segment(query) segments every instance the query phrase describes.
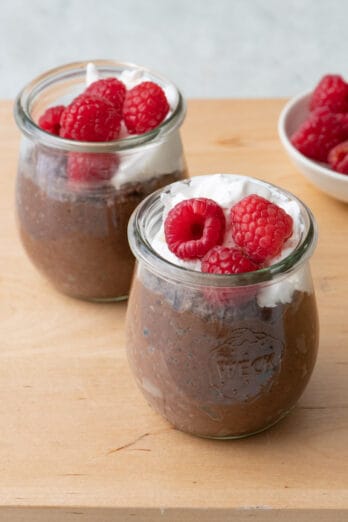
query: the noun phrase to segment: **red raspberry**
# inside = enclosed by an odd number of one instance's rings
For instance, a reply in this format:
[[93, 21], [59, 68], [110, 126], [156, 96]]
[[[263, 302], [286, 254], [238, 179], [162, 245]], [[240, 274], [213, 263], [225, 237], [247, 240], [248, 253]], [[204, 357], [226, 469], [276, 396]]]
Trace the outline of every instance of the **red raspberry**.
[[94, 182], [109, 181], [115, 173], [117, 169], [119, 161], [117, 155], [109, 153], [85, 153], [71, 152], [68, 157], [67, 168], [67, 174], [70, 181], [77, 182]]
[[[238, 274], [257, 270], [261, 267], [254, 263], [248, 258], [244, 254], [240, 249], [220, 246], [215, 246], [203, 258], [201, 267], [203, 272], [218, 274]], [[250, 286], [240, 286], [232, 287], [206, 287], [203, 291], [205, 298], [212, 306], [241, 306], [253, 297], [254, 291]]]
[[165, 237], [169, 248], [176, 256], [182, 259], [195, 259], [203, 257], [212, 247], [222, 243], [225, 229], [225, 217], [222, 208], [211, 199], [201, 198], [191, 198], [183, 201], [177, 204], [168, 214], [164, 224]]
[[292, 144], [304, 155], [309, 158], [322, 162], [326, 162], [330, 150], [339, 143], [348, 139], [348, 114], [329, 113], [327, 109], [318, 109], [309, 114], [308, 118], [292, 136], [291, 139]]
[[169, 105], [164, 92], [160, 86], [152, 82], [144, 82], [127, 91], [123, 109], [123, 115], [126, 126], [130, 134], [141, 134], [149, 131], [157, 127], [163, 121], [169, 110]]
[[51, 133], [55, 135], [59, 135], [61, 126], [61, 118], [62, 114], [65, 109], [64, 105], [59, 105], [47, 109], [40, 117], [38, 121], [39, 127], [47, 132]]
[[346, 142], [341, 143], [332, 149], [329, 153], [328, 157], [328, 161], [331, 167], [336, 171], [343, 174], [348, 174], [348, 141], [344, 141]]
[[220, 246], [215, 246], [203, 257], [201, 267], [203, 272], [218, 274], [238, 274], [258, 270], [260, 267], [248, 258], [244, 254], [240, 249]]
[[109, 77], [111, 78], [101, 79], [93, 83], [85, 90], [84, 94], [93, 95], [98, 96], [107, 100], [114, 105], [114, 106], [121, 114], [126, 94], [126, 87], [121, 81], [113, 77]]
[[116, 140], [120, 130], [120, 122], [121, 118], [118, 112], [110, 102], [97, 96], [83, 95], [79, 95], [64, 111], [61, 118], [61, 124], [60, 137], [81, 141], [96, 142]]
[[340, 75], [325, 75], [320, 81], [314, 91], [310, 99], [310, 110], [314, 110], [321, 107], [325, 107], [334, 112], [348, 112], [348, 85]]
[[232, 236], [236, 244], [243, 249], [248, 256], [254, 261], [258, 263], [262, 263], [280, 254], [284, 242], [291, 236], [293, 229], [293, 219], [283, 209], [258, 195], [253, 194], [244, 198], [231, 208], [231, 216]]

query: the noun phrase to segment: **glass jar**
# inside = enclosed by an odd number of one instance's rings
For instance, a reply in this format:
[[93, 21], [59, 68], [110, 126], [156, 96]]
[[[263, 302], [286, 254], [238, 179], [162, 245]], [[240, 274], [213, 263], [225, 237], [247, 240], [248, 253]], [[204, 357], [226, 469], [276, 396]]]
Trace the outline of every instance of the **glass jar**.
[[[185, 115], [185, 103], [181, 94], [174, 85], [155, 73], [144, 69], [147, 80], [153, 81], [170, 92], [174, 101], [169, 116], [155, 129], [146, 133], [109, 142], [92, 143], [68, 140], [43, 131], [37, 124], [38, 119], [49, 106], [69, 103], [85, 89], [87, 61], [62, 66], [47, 72], [34, 80], [22, 90], [15, 103], [15, 119], [22, 133], [16, 193], [16, 207], [21, 240], [30, 259], [58, 290], [71, 296], [91, 300], [120, 300], [128, 295], [134, 261], [127, 239], [127, 223], [132, 212], [143, 198], [157, 189], [174, 181], [187, 177], [183, 150], [179, 130]], [[138, 71], [139, 67], [129, 64], [100, 60], [95, 62], [100, 79], [112, 76], [119, 77], [123, 71]], [[92, 174], [98, 170], [98, 178], [106, 181], [82, 182], [69, 179], [67, 171], [73, 165]], [[110, 181], [109, 168], [114, 174]]]
[[252, 188], [262, 185], [298, 204], [300, 210], [301, 232], [298, 244], [288, 256], [271, 266], [254, 272], [233, 275], [220, 275], [197, 272], [171, 263], [156, 253], [151, 246], [154, 237], [161, 225], [163, 209], [161, 194], [170, 192], [168, 187], [150, 196], [135, 210], [129, 223], [128, 234], [131, 248], [137, 260], [128, 306], [126, 326], [128, 359], [138, 385], [150, 405], [178, 429], [200, 436], [219, 439], [244, 437], [261, 431], [273, 425], [291, 410], [305, 389], [315, 364], [318, 344], [318, 321], [316, 304], [309, 264], [317, 239], [316, 225], [310, 210], [293, 195], [261, 181], [248, 178]]

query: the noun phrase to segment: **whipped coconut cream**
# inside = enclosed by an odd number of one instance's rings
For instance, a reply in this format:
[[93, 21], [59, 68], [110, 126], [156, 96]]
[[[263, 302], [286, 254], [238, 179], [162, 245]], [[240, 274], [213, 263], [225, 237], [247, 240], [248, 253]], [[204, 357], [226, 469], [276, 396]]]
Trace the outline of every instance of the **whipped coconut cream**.
[[185, 167], [184, 161], [183, 150], [179, 132], [175, 131], [161, 142], [146, 146], [143, 150], [136, 150], [123, 152], [121, 161], [115, 177], [111, 180], [116, 188], [120, 188], [124, 184], [128, 182], [144, 181], [160, 175], [172, 173], [176, 171], [183, 171]]
[[[121, 161], [116, 174], [111, 180], [116, 189], [130, 182], [144, 181], [161, 175], [184, 170], [185, 166], [183, 156], [183, 152], [179, 131], [175, 131], [164, 137], [161, 143], [157, 142], [153, 144], [145, 145], [129, 151], [124, 151], [120, 156]], [[146, 81], [152, 81], [145, 69], [141, 68], [135, 69], [126, 69], [119, 75], [118, 79], [123, 82], [128, 90]], [[178, 102], [178, 93], [174, 86], [169, 85], [163, 87], [170, 109], [165, 119], [169, 118]], [[88, 86], [100, 78], [97, 68], [92, 62], [87, 64], [86, 73], [86, 85]], [[130, 136], [123, 122], [121, 122], [120, 140]]]
[[[293, 234], [285, 243], [280, 255], [272, 259], [272, 264], [280, 261], [289, 255], [294, 249], [301, 239], [304, 227], [301, 217], [301, 211], [296, 201], [290, 199], [275, 188], [273, 189], [261, 184], [256, 184], [249, 179], [237, 175], [223, 174], [195, 177], [186, 182], [179, 182], [173, 185], [168, 192], [164, 192], [161, 197], [164, 207], [162, 225], [154, 237], [151, 246], [160, 256], [174, 264], [196, 271], [201, 271], [201, 260], [182, 260], [170, 251], [165, 240], [164, 227], [164, 222], [169, 211], [177, 204], [186, 199], [203, 197], [212, 199], [222, 207], [226, 218], [226, 230], [223, 245], [230, 247], [234, 246], [229, 225], [229, 215], [231, 207], [249, 194], [256, 194], [276, 204], [293, 218]], [[288, 275], [277, 283], [272, 282], [268, 285], [265, 283], [258, 295], [258, 302], [260, 306], [274, 306], [278, 303], [286, 303], [291, 301], [294, 290], [306, 290], [307, 273], [300, 269], [292, 275]]]
[[89, 87], [92, 83], [96, 82], [99, 78], [99, 74], [97, 69], [94, 63], [90, 62], [87, 64], [86, 71], [86, 86]]

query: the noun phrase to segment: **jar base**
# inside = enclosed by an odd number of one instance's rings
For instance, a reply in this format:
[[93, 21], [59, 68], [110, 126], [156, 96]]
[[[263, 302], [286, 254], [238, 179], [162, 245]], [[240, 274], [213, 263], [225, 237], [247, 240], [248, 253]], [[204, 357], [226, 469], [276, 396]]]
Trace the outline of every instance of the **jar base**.
[[295, 405], [278, 417], [275, 421], [255, 431], [249, 433], [234, 435], [220, 436], [204, 435], [187, 431], [177, 428], [178, 430], [193, 436], [200, 438], [211, 440], [217, 440], [221, 441], [228, 440], [236, 440], [248, 438], [261, 433], [271, 428], [277, 424], [287, 416], [292, 411]]
[[88, 302], [95, 303], [114, 303], [126, 301], [128, 300], [129, 295], [128, 293], [120, 296], [110, 297], [92, 297], [75, 294], [67, 292], [66, 292], [60, 288], [54, 285], [52, 285], [55, 290], [59, 293], [68, 297], [72, 299]]
[[79, 298], [87, 301], [97, 303], [109, 303], [122, 302], [128, 300], [128, 293], [127, 295], [115, 297], [103, 298]]

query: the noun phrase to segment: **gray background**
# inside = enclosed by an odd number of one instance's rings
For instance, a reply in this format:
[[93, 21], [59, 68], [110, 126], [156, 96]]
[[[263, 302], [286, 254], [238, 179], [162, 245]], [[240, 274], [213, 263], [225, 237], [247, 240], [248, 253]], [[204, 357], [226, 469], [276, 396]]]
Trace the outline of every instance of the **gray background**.
[[177, 83], [187, 97], [261, 97], [290, 95], [312, 87], [322, 74], [335, 71], [348, 77], [348, 0], [127, 0], [0, 0], [0, 97], [14, 97], [21, 87], [39, 73], [63, 63], [82, 59], [111, 58], [139, 63], [157, 70]]

